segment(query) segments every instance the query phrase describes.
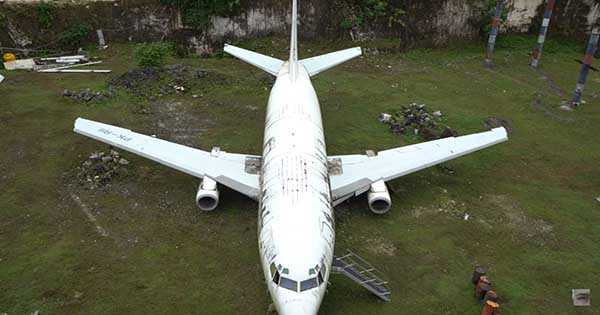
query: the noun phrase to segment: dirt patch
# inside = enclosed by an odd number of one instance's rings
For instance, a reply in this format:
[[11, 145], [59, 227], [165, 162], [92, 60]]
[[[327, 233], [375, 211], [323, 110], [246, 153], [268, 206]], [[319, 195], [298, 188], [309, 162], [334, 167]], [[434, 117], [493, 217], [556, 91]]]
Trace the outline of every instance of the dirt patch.
[[526, 215], [518, 202], [507, 195], [492, 195], [487, 197], [487, 198], [491, 204], [498, 208], [502, 215], [499, 219], [499, 221], [515, 231], [517, 236], [521, 239], [525, 239], [539, 245], [545, 245], [556, 240], [553, 231], [553, 225], [545, 220], [532, 218]]
[[543, 112], [545, 116], [549, 117], [554, 120], [558, 122], [565, 123], [570, 123], [575, 122], [575, 119], [566, 117], [563, 117], [558, 114], [555, 113], [545, 105], [542, 99], [544, 95], [542, 93], [538, 93], [532, 102], [532, 108], [539, 110]]
[[200, 109], [184, 102], [171, 100], [155, 101], [151, 102], [150, 107], [153, 114], [152, 119], [160, 138], [167, 139], [182, 145], [197, 147], [201, 144], [201, 135], [210, 128], [215, 126], [215, 123], [210, 119], [206, 117], [206, 113], [202, 113]]
[[418, 207], [412, 210], [412, 216], [416, 218], [425, 217], [425, 216], [442, 214], [454, 218], [464, 220], [468, 220], [472, 217], [468, 212], [466, 203], [457, 201], [451, 198], [447, 194], [446, 196], [447, 192], [444, 188], [440, 197], [436, 204], [434, 204], [428, 207]]
[[382, 237], [377, 237], [375, 238], [370, 238], [366, 240], [369, 249], [373, 254], [389, 256], [395, 256], [398, 249], [391, 241], [386, 239]]

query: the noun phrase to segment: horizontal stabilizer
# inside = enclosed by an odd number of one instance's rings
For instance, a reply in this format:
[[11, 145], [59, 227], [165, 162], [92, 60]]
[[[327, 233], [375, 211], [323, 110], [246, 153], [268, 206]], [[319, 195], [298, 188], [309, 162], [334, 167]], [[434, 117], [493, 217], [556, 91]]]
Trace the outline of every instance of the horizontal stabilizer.
[[231, 45], [225, 44], [224, 50], [225, 52], [242, 60], [273, 75], [276, 76], [284, 63], [283, 61], [272, 57], [267, 56], [244, 49]]
[[361, 55], [363, 50], [359, 47], [358, 47], [348, 49], [327, 54], [323, 55], [302, 60], [301, 62], [304, 66], [308, 72], [310, 76], [314, 76], [320, 73], [345, 62]]

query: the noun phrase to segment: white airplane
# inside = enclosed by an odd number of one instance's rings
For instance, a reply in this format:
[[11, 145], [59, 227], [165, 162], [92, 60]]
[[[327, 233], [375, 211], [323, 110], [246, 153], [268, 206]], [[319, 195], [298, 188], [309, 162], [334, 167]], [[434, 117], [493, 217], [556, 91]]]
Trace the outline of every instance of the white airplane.
[[391, 199], [385, 182], [508, 140], [504, 127], [476, 134], [439, 140], [383, 151], [376, 154], [327, 156], [319, 103], [310, 78], [328, 69], [361, 55], [361, 48], [354, 48], [302, 60], [298, 60], [297, 24], [297, 0], [293, 0], [290, 60], [284, 61], [229, 45], [224, 46], [226, 52], [277, 77], [271, 92], [268, 104], [264, 135], [264, 144], [262, 156], [228, 153], [216, 148], [209, 152], [180, 145], [130, 131], [126, 129], [78, 118], [73, 131], [142, 156], [202, 179], [196, 197], [197, 206], [204, 211], [213, 211], [219, 203], [218, 184], [226, 186], [259, 202], [258, 225], [260, 257], [267, 286], [277, 311], [282, 315], [317, 314], [333, 268], [335, 232], [333, 208], [343, 201], [366, 192], [370, 209], [375, 213], [382, 214], [391, 210]]

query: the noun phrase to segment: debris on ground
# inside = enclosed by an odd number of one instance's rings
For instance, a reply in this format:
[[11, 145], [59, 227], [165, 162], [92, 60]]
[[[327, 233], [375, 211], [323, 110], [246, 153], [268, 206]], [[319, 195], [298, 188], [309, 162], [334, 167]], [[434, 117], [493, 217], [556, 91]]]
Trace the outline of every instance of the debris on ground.
[[394, 114], [381, 113], [377, 119], [382, 123], [388, 124], [392, 132], [396, 134], [403, 134], [412, 133], [426, 140], [432, 140], [450, 137], [455, 137], [459, 135], [456, 131], [442, 123], [442, 119], [443, 115], [441, 111], [429, 112], [424, 104], [411, 103], [407, 106], [402, 106], [402, 109]]
[[5, 62], [4, 63], [4, 68], [7, 70], [33, 70], [35, 65], [35, 63], [34, 59], [19, 59], [21, 60], [16, 60]]
[[78, 92], [65, 89], [62, 94], [63, 97], [67, 97], [75, 101], [83, 103], [88, 103], [93, 101], [96, 102], [106, 101], [114, 96], [114, 92], [112, 90], [106, 91], [93, 91], [89, 89], [83, 89]]
[[179, 94], [191, 91], [196, 95], [201, 94], [193, 88], [198, 85], [215, 84], [219, 85], [228, 83], [226, 77], [216, 72], [199, 68], [195, 69], [189, 66], [180, 64], [175, 64], [159, 68], [150, 67], [134, 69], [127, 72], [120, 76], [114, 78], [109, 81], [109, 85], [126, 89], [131, 93], [137, 96], [151, 98], [161, 97], [174, 94]]
[[600, 204], [600, 197], [599, 195], [596, 199], [596, 202], [597, 200]]
[[573, 111], [574, 109], [574, 107], [566, 104], [564, 104], [559, 107], [561, 110], [568, 111]]
[[591, 304], [590, 299], [591, 301], [591, 293], [590, 289], [572, 289], [572, 297], [573, 305], [576, 306], [590, 306]]
[[490, 130], [495, 128], [504, 127], [510, 134], [513, 130], [512, 125], [508, 120], [502, 118], [494, 117], [487, 117], [489, 118], [485, 119], [484, 124], [485, 128], [489, 129]]
[[0, 74], [0, 83], [4, 81], [5, 77]]
[[104, 152], [94, 152], [87, 158], [77, 170], [77, 175], [82, 185], [83, 185], [90, 189], [94, 189], [106, 186], [108, 184], [116, 177], [125, 174], [130, 163], [129, 161], [120, 156], [120, 153], [114, 150], [110, 150], [108, 154]]

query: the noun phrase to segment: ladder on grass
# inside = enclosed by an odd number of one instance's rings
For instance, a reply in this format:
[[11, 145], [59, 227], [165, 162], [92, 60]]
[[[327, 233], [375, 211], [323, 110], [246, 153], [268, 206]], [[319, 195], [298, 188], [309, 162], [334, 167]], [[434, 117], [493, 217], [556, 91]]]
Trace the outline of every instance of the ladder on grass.
[[343, 274], [383, 300], [387, 302], [391, 301], [391, 292], [387, 284], [389, 282], [382, 280], [381, 273], [365, 260], [353, 252], [348, 250], [345, 255], [338, 257], [334, 257], [333, 264], [333, 271], [339, 273]]

